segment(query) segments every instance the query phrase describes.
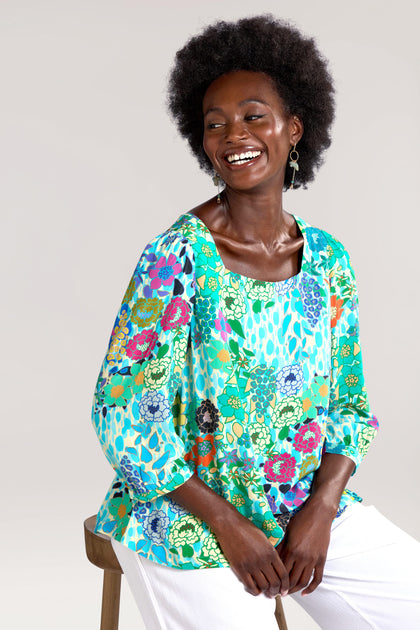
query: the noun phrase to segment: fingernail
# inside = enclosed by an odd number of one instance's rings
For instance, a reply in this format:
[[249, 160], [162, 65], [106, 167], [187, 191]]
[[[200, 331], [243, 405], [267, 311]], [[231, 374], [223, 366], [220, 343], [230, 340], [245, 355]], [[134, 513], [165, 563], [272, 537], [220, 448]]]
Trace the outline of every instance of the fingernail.
[[288, 594], [288, 590], [282, 590], [281, 592], [281, 596], [284, 597]]

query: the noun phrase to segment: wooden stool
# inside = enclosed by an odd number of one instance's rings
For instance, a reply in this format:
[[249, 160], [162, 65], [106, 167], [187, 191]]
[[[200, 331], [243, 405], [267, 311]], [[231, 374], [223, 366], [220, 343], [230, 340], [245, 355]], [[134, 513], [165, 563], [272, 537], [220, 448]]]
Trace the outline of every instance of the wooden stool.
[[[84, 520], [84, 526], [86, 553], [89, 560], [98, 567], [104, 570], [102, 599], [101, 622], [100, 630], [118, 630], [119, 618], [121, 576], [123, 572], [111, 544], [111, 540], [108, 536], [94, 532], [96, 521], [96, 514]], [[275, 617], [280, 630], [287, 630], [287, 626], [282, 605], [281, 597], [279, 595], [276, 599]]]
[[101, 621], [100, 630], [118, 630], [119, 620], [120, 594], [122, 570], [111, 544], [110, 537], [94, 532], [96, 521], [96, 514], [84, 520], [84, 526], [86, 553], [89, 560], [95, 565], [104, 570], [102, 598]]

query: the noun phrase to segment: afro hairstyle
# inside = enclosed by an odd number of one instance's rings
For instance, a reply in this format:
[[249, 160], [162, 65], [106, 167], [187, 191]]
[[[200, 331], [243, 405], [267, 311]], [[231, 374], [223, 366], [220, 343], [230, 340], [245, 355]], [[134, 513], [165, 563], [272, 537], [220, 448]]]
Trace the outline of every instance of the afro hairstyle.
[[[314, 179], [315, 172], [323, 162], [323, 153], [331, 144], [330, 131], [335, 111], [333, 79], [328, 69], [328, 62], [319, 51], [313, 38], [306, 37], [288, 21], [276, 19], [271, 13], [257, 16], [244, 18], [234, 22], [217, 21], [192, 38], [176, 54], [174, 65], [170, 73], [168, 89], [168, 107], [181, 135], [187, 139], [193, 154], [197, 157], [200, 167], [209, 173], [213, 173], [213, 167], [203, 148], [203, 124], [202, 101], [208, 87], [218, 77], [229, 72], [244, 70], [264, 73], [271, 78], [283, 102], [287, 115], [296, 115], [303, 121], [304, 133], [297, 147], [299, 154], [299, 171], [295, 176], [294, 188], [307, 188], [307, 183]], [[292, 168], [286, 167], [284, 190], [289, 189], [292, 177]]]

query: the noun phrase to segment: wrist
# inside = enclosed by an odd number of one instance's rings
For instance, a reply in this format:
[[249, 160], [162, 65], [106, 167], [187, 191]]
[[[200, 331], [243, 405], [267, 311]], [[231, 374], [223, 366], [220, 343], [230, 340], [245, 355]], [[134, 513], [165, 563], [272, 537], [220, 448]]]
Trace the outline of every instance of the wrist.
[[328, 492], [324, 492], [320, 489], [311, 494], [306, 503], [311, 509], [318, 514], [321, 514], [327, 518], [332, 521], [335, 517], [337, 513], [339, 506], [341, 496], [340, 497], [332, 496]]
[[238, 526], [238, 521], [245, 519], [232, 504], [225, 499], [221, 499], [221, 503], [217, 510], [213, 512], [208, 522], [210, 528], [217, 537], [229, 529], [229, 531]]

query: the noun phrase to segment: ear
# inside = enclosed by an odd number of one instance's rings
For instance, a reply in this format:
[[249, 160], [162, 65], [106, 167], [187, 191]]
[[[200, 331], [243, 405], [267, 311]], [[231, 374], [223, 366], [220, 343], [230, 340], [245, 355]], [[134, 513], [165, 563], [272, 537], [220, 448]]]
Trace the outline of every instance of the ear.
[[289, 122], [290, 144], [293, 146], [297, 144], [302, 137], [304, 132], [304, 126], [302, 121], [300, 117], [296, 115], [291, 115]]

